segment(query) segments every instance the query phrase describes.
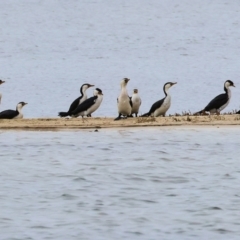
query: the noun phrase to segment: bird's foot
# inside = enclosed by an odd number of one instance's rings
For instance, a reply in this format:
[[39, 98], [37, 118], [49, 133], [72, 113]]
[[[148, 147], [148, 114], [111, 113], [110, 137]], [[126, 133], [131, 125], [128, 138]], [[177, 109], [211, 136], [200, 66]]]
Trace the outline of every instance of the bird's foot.
[[208, 116], [208, 114], [210, 117], [211, 113], [209, 115], [208, 113], [204, 111], [202, 111], [200, 115], [203, 116]]
[[120, 120], [124, 118], [121, 117], [118, 117], [113, 120], [115, 121]]
[[82, 117], [82, 121], [84, 124], [86, 120], [88, 122], [87, 118]]
[[119, 114], [119, 116], [113, 120], [116, 121], [122, 119], [122, 117], [121, 119], [122, 114]]

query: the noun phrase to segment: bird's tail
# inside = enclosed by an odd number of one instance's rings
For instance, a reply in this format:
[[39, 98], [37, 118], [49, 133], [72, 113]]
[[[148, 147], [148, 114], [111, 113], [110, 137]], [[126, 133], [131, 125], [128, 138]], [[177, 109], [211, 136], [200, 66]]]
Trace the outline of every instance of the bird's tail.
[[59, 112], [58, 116], [62, 117], [66, 117], [70, 114], [67, 112]]
[[206, 115], [205, 110], [201, 110], [201, 111], [195, 113], [192, 115]]
[[140, 116], [143, 117], [147, 117], [151, 115], [148, 113], [150, 112], [146, 113]]

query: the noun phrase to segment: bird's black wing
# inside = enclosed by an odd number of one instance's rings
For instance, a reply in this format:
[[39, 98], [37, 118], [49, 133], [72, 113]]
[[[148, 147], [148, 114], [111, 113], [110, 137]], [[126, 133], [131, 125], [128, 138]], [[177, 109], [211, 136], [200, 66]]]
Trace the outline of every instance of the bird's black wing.
[[70, 115], [70, 113], [76, 109], [78, 107], [80, 99], [83, 97], [81, 96], [79, 97], [73, 101], [69, 108], [68, 112], [59, 112], [58, 116], [62, 117], [66, 117]]
[[146, 113], [142, 115], [143, 117], [148, 116], [149, 116], [153, 113], [154, 113], [155, 110], [160, 107], [163, 103], [165, 98], [162, 99], [154, 103], [151, 107], [148, 113]]
[[11, 119], [17, 116], [17, 112], [13, 110], [6, 110], [1, 112], [0, 113], [0, 119]]
[[133, 107], [132, 98], [133, 97], [129, 97], [129, 100], [131, 108]]
[[204, 108], [204, 111], [209, 111], [213, 109], [217, 109], [221, 107], [222, 106], [227, 103], [228, 99], [228, 95], [226, 94], [221, 94], [217, 96], [212, 100], [210, 101], [208, 105]]
[[161, 108], [160, 107], [163, 103], [165, 98], [162, 99], [154, 103], [151, 108], [149, 112], [150, 114], [154, 112], [157, 108]]
[[79, 97], [73, 101], [69, 108], [68, 113], [69, 111], [69, 113], [73, 111], [78, 107], [80, 99], [83, 97], [81, 96]]
[[87, 110], [88, 109], [96, 102], [97, 96], [94, 96], [89, 98], [79, 105], [78, 106], [75, 110], [70, 113], [70, 115], [75, 115], [79, 113]]

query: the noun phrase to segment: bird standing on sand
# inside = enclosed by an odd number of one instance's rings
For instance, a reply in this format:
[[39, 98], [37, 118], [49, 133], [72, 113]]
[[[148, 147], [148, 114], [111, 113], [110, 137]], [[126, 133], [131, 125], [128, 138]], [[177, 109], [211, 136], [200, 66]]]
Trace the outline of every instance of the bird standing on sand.
[[141, 99], [138, 93], [138, 89], [134, 89], [133, 92], [133, 94], [131, 98], [132, 104], [132, 108], [131, 115], [134, 114], [135, 114], [136, 118], [137, 117], [141, 103]]
[[[2, 80], [0, 80], [0, 81], [0, 85], [4, 83], [6, 82]], [[0, 102], [1, 104], [2, 95], [0, 92]]]
[[103, 99], [103, 94], [101, 89], [97, 88], [96, 89], [95, 93], [94, 91], [95, 96], [89, 98], [82, 103], [73, 111], [69, 114], [71, 117], [75, 117], [82, 116], [82, 117], [90, 115], [92, 113], [98, 109], [101, 104], [101, 103]]
[[[94, 88], [93, 95], [93, 96], [97, 96], [98, 94], [98, 90], [96, 90], [100, 88], [96, 88], [95, 90]], [[87, 117], [92, 117], [92, 115], [90, 114], [88, 114]]]
[[126, 89], [127, 83], [131, 80], [128, 78], [123, 78], [121, 81], [121, 91], [119, 97], [117, 99], [117, 103], [119, 116], [113, 120], [120, 120], [122, 115], [126, 117], [130, 116], [131, 114], [132, 108], [132, 104], [131, 99], [128, 95], [127, 88]]
[[150, 109], [148, 113], [143, 114], [142, 117], [149, 116], [157, 117], [160, 116], [165, 116], [166, 112], [167, 112], [171, 105], [171, 97], [168, 91], [173, 85], [178, 84], [175, 82], [168, 82], [164, 84], [163, 89], [163, 90], [165, 94], [165, 98], [162, 99], [154, 103]]
[[66, 117], [70, 115], [70, 113], [76, 109], [80, 104], [84, 102], [87, 98], [86, 90], [89, 88], [95, 86], [87, 83], [85, 84], [83, 84], [80, 89], [81, 96], [74, 100], [70, 106], [68, 112], [59, 112], [59, 115], [58, 116], [62, 117]]
[[224, 84], [224, 91], [226, 92], [217, 96], [212, 100], [209, 103], [204, 109], [194, 114], [194, 115], [201, 114], [207, 114], [204, 112], [210, 112], [210, 114], [214, 114], [215, 112], [218, 116], [222, 110], [229, 104], [231, 97], [231, 92], [230, 87], [235, 87], [233, 82], [230, 80], [226, 80]]
[[28, 103], [23, 102], [19, 102], [16, 107], [16, 110], [7, 110], [0, 112], [0, 119], [22, 119], [23, 117], [22, 110], [23, 106], [24, 106]]

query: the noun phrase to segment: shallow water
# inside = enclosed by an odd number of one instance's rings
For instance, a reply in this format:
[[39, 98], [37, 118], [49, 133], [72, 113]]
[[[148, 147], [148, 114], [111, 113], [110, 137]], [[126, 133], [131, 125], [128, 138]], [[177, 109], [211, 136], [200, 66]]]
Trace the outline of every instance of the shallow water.
[[0, 222], [1, 240], [18, 239], [87, 239], [212, 239], [238, 239], [240, 232], [239, 208], [240, 208], [239, 178], [240, 166], [238, 162], [240, 151], [240, 130], [236, 128], [214, 127], [204, 128], [163, 128], [113, 129], [108, 130], [100, 129], [98, 133], [92, 130], [70, 131], [0, 131], [0, 157], [1, 161], [0, 178], [0, 203], [1, 209]]

